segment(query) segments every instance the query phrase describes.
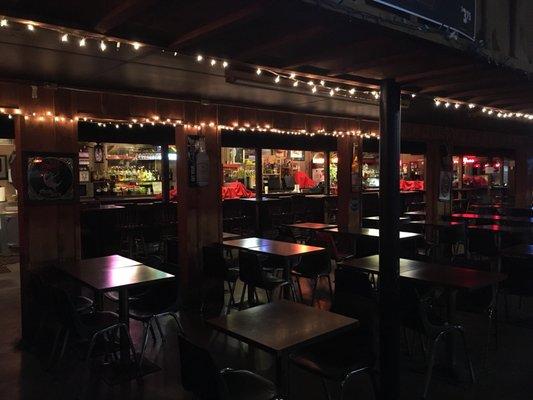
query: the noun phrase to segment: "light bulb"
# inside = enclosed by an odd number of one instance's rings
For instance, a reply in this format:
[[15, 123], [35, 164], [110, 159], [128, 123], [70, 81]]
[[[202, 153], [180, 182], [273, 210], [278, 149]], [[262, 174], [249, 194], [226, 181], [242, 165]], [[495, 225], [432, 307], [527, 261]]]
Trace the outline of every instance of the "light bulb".
[[275, 83], [279, 83], [280, 81], [280, 77], [278, 74], [275, 79], [274, 78]]
[[222, 66], [223, 68], [227, 68], [229, 65], [230, 64], [226, 61], [223, 61]]
[[416, 96], [416, 93], [412, 93], [411, 96], [413, 98], [417, 97]]
[[4, 18], [3, 17], [0, 21], [0, 27], [8, 27], [8, 20]]
[[454, 107], [457, 109], [460, 108], [460, 104], [459, 103], [455, 103]]
[[325, 81], [323, 80], [321, 80], [320, 83], [321, 86], [325, 86]]
[[441, 104], [441, 101], [439, 100], [435, 100], [435, 104], [438, 108]]
[[315, 83], [311, 80], [306, 83], [310, 86], [313, 86], [314, 84]]
[[66, 33], [61, 36], [61, 41], [64, 42], [68, 42], [68, 34]]
[[316, 93], [317, 89], [316, 86], [313, 86], [312, 91], [312, 93]]
[[134, 42], [132, 45], [134, 49], [135, 50], [139, 50], [141, 46], [141, 44], [137, 42]]
[[475, 104], [470, 103], [470, 104], [467, 106], [471, 109], [475, 108]]
[[84, 38], [80, 39], [79, 44], [80, 47], [85, 47], [86, 45], [86, 40], [87, 39]]
[[211, 59], [210, 64], [211, 66], [215, 66], [216, 64], [216, 60], [215, 59]]
[[262, 71], [260, 68], [257, 68], [256, 73], [257, 75], [261, 75]]
[[349, 93], [352, 95], [354, 95], [356, 91], [356, 90], [357, 89], [353, 88], [349, 90]]
[[100, 47], [101, 51], [105, 51], [107, 47], [106, 43], [102, 40], [100, 44]]
[[200, 53], [196, 58], [197, 62], [201, 62], [203, 61], [203, 57]]
[[35, 25], [29, 24], [28, 23], [27, 28], [29, 31], [34, 31], [35, 27], [33, 26]]
[[443, 105], [447, 108], [451, 105], [449, 104], [451, 103], [447, 102]]
[[290, 75], [290, 79], [295, 79], [296, 76], [295, 73], [291, 73]]
[[332, 96], [336, 93], [335, 92], [332, 88], [329, 93], [331, 97]]
[[296, 87], [300, 84], [299, 83], [298, 81], [294, 81], [293, 86]]
[[121, 43], [120, 42], [116, 42], [116, 49], [119, 50], [121, 46]]

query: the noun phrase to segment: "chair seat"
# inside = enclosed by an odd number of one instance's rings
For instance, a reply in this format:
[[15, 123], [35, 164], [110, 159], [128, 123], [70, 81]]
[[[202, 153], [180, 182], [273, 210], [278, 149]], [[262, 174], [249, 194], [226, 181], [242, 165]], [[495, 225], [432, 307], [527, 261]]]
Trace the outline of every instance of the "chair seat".
[[117, 314], [113, 312], [107, 311], [97, 312], [89, 314], [84, 314], [80, 316], [81, 321], [85, 330], [88, 335], [91, 335], [97, 332], [113, 326], [119, 324], [119, 319]]
[[239, 269], [237, 268], [229, 268], [226, 275], [226, 280], [230, 282], [235, 282], [238, 280], [239, 276]]
[[349, 372], [366, 367], [371, 367], [373, 364], [373, 357], [372, 352], [368, 345], [362, 341], [360, 337], [354, 334], [350, 334], [331, 340], [310, 346], [290, 356], [292, 362], [302, 368], [331, 380], [342, 381]]
[[243, 370], [230, 370], [222, 373], [222, 378], [225, 384], [229, 394], [228, 398], [235, 400], [270, 400], [276, 397], [276, 389], [274, 384], [270, 381], [252, 372]]
[[282, 285], [289, 283], [285, 280], [271, 275], [266, 275], [260, 285], [257, 285], [257, 287], [267, 290], [273, 290], [278, 287]]
[[90, 299], [84, 296], [77, 296], [72, 298], [74, 307], [77, 312], [81, 312], [88, 311], [93, 305], [93, 301]]

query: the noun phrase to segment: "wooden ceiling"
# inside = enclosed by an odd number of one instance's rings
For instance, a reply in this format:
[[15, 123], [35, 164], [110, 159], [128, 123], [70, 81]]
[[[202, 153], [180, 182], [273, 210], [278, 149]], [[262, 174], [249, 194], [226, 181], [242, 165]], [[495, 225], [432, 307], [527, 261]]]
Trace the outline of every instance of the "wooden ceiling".
[[230, 1], [210, 0], [180, 1], [150, 0], [90, 0], [56, 0], [52, 2], [37, 0], [10, 0], [0, 3], [0, 14], [30, 19], [147, 43], [189, 54], [200, 52], [232, 60], [232, 66], [245, 69], [247, 65], [261, 65], [306, 74], [319, 75], [372, 87], [384, 78], [396, 78], [405, 90], [429, 97], [442, 97], [524, 113], [533, 113], [533, 82], [526, 74], [500, 66], [492, 65], [473, 52], [468, 54], [373, 24], [352, 20], [346, 15], [298, 0], [234, 0]]

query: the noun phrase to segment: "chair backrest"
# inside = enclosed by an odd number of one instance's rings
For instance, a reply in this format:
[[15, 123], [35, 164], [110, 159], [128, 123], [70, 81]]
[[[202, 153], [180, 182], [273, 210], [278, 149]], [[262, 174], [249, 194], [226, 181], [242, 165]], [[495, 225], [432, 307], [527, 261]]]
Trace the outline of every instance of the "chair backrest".
[[268, 180], [268, 184], [269, 190], [281, 190], [282, 188], [281, 182], [279, 178], [280, 177], [269, 177]]
[[505, 288], [513, 294], [516, 294], [529, 296], [533, 296], [533, 269], [531, 260], [526, 258], [510, 257], [502, 256], [501, 272], [507, 275], [507, 279], [501, 283], [501, 286]]
[[295, 186], [295, 184], [294, 177], [290, 175], [286, 175], [284, 178], [284, 185], [287, 190], [293, 190]]
[[[322, 273], [329, 273], [331, 270], [331, 262], [329, 254], [327, 250], [325, 251], [306, 254], [301, 257], [300, 262], [297, 267], [297, 271], [309, 274]], [[312, 245], [316, 245], [313, 242]]]
[[179, 351], [181, 378], [181, 383], [185, 390], [191, 392], [200, 399], [205, 400], [220, 400], [219, 387], [219, 373], [214, 361], [209, 352], [205, 349], [195, 344], [181, 334], [178, 334]]
[[76, 310], [71, 297], [64, 289], [56, 286], [50, 286], [50, 291], [51, 299], [54, 309], [58, 314], [62, 324], [73, 334], [83, 339], [88, 339], [88, 333], [86, 327], [82, 322], [77, 311]]
[[313, 245], [326, 248], [331, 258], [335, 260], [340, 260], [341, 257], [334, 239], [332, 235], [326, 232], [318, 231], [313, 239]]
[[213, 243], [213, 244], [203, 247], [203, 272], [205, 277], [212, 278], [224, 279], [226, 276], [228, 268], [227, 267], [226, 261], [223, 256], [223, 248], [221, 244], [217, 243]]
[[247, 251], [239, 251], [239, 278], [246, 284], [253, 286], [260, 286], [263, 281], [263, 273], [260, 261], [257, 254]]

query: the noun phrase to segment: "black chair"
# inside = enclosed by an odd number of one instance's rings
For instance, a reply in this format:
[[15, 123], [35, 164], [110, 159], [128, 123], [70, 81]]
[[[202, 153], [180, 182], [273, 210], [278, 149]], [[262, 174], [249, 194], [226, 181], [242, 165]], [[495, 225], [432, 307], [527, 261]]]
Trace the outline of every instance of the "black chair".
[[500, 284], [501, 293], [504, 295], [504, 302], [506, 318], [509, 321], [509, 296], [518, 296], [520, 300], [520, 307], [522, 302], [522, 297], [533, 297], [533, 272], [531, 260], [526, 258], [502, 256], [501, 263], [501, 272], [507, 275], [507, 279]]
[[[61, 348], [57, 361], [61, 360], [69, 343], [75, 343], [80, 348], [86, 346], [85, 359], [88, 363], [98, 343], [104, 343], [104, 356], [114, 355], [118, 349], [116, 347], [116, 334], [119, 332], [126, 337], [133, 360], [137, 364], [137, 356], [126, 324], [119, 321], [117, 314], [108, 311], [79, 314], [76, 310], [71, 298], [67, 292], [62, 289], [56, 287], [52, 287], [51, 292], [54, 306], [60, 316], [62, 327], [61, 332], [63, 336]], [[55, 355], [57, 349], [58, 341], [53, 346], [52, 354]]]
[[357, 271], [341, 268], [336, 271], [336, 288], [331, 311], [339, 314], [358, 319], [360, 325], [355, 331], [333, 339], [310, 346], [291, 355], [290, 359], [292, 364], [307, 371], [320, 376], [327, 399], [331, 399], [327, 383], [334, 382], [340, 383], [341, 389], [341, 400], [347, 399], [347, 385], [357, 376], [367, 375], [371, 381], [370, 390], [376, 399], [378, 395], [378, 388], [375, 373], [377, 346], [376, 340], [377, 336], [378, 307], [376, 299], [367, 274], [363, 274]]
[[428, 362], [422, 398], [427, 398], [438, 346], [444, 338], [456, 333], [461, 337], [465, 353], [466, 365], [469, 371], [472, 384], [475, 380], [473, 367], [469, 355], [463, 327], [459, 325], [449, 324], [441, 319], [439, 315], [434, 311], [433, 304], [433, 299], [430, 292], [421, 296], [417, 287], [409, 283], [401, 283], [400, 300], [402, 326], [411, 330], [426, 338], [430, 343], [428, 355]]
[[269, 190], [274, 191], [279, 191], [282, 189], [282, 185], [281, 181], [279, 177], [269, 177], [268, 180], [268, 184]]
[[291, 175], [285, 175], [283, 179], [284, 186], [286, 190], [294, 190], [295, 186], [295, 184], [294, 177]]
[[469, 229], [467, 237], [467, 245], [468, 253], [469, 257], [480, 259], [487, 258], [494, 258], [498, 256], [497, 238], [495, 233], [490, 231], [475, 229]]
[[[494, 339], [494, 344], [497, 345], [498, 335], [498, 320], [497, 315], [498, 309], [497, 298], [498, 290], [497, 286], [491, 286], [472, 291], [459, 291], [457, 295], [456, 304], [457, 309], [464, 312], [479, 314], [483, 315], [487, 317], [487, 339], [485, 359], [485, 364], [488, 359], [489, 351], [492, 339]], [[482, 260], [474, 260], [461, 258], [457, 258], [453, 261], [452, 265], [456, 267], [464, 267], [477, 270], [486, 271], [493, 271], [494, 267], [492, 261]]]
[[296, 278], [297, 285], [300, 297], [303, 303], [303, 297], [300, 279], [303, 278], [311, 280], [313, 283], [311, 302], [311, 306], [314, 305], [318, 283], [320, 279], [324, 278], [327, 280], [331, 298], [333, 296], [333, 292], [330, 275], [331, 271], [331, 264], [330, 257], [327, 250], [322, 252], [307, 254], [301, 257], [299, 264], [295, 266], [291, 272], [292, 276]]
[[220, 244], [216, 243], [209, 246], [205, 246], [203, 249], [203, 272], [205, 277], [209, 279], [211, 278], [221, 280], [227, 284], [229, 293], [229, 299], [226, 305], [226, 310], [229, 315], [231, 308], [236, 306], [235, 297], [234, 299], [236, 285], [239, 275], [239, 269], [234, 267], [230, 267], [223, 255], [223, 248]]
[[176, 281], [170, 281], [151, 286], [148, 293], [140, 299], [131, 304], [129, 312], [129, 317], [134, 320], [141, 322], [143, 325], [143, 334], [141, 347], [141, 351], [139, 355], [139, 365], [141, 367], [148, 340], [148, 332], [150, 328], [155, 342], [155, 335], [153, 331], [153, 324], [155, 324], [161, 337], [163, 344], [167, 343], [160, 320], [165, 317], [170, 316], [175, 322], [179, 332], [183, 331], [178, 315], [180, 308], [178, 293], [178, 286]]
[[[255, 289], [258, 288], [263, 289], [266, 293], [268, 302], [272, 301], [273, 290], [280, 289], [280, 298], [281, 298], [284, 287], [288, 287], [295, 302], [296, 298], [292, 284], [284, 279], [276, 277], [270, 274], [262, 268], [262, 264], [257, 254], [246, 251], [239, 251], [239, 276], [244, 284], [241, 296], [240, 307], [242, 309], [244, 303], [244, 299], [246, 291], [248, 288], [250, 298], [258, 299]], [[253, 289], [253, 292], [249, 292]]]
[[[445, 227], [440, 227], [438, 230], [438, 246], [444, 249], [446, 258], [448, 258], [453, 261], [454, 258], [462, 254], [466, 254], [467, 241], [466, 224], [462, 223], [460, 224], [447, 226]], [[461, 247], [463, 248], [463, 252], [460, 251]]]
[[195, 397], [200, 400], [272, 400], [278, 398], [275, 385], [270, 381], [248, 370], [218, 369], [212, 357], [208, 351], [192, 342], [182, 334], [178, 334], [181, 377], [181, 382], [186, 391], [192, 392]]

